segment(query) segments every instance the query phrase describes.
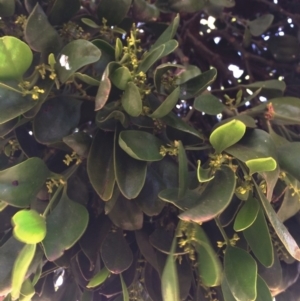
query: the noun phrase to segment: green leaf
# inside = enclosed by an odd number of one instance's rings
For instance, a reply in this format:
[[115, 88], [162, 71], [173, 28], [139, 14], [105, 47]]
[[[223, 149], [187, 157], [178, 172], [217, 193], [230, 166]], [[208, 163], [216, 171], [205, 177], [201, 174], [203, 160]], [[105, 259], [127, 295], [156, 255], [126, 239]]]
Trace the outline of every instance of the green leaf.
[[26, 22], [24, 33], [24, 37], [26, 41], [32, 49], [38, 52], [42, 52], [47, 54], [54, 53], [56, 54], [61, 48], [62, 42], [60, 37], [58, 34], [57, 30], [54, 29], [49, 22], [47, 16], [38, 2], [35, 6], [31, 12]]
[[49, 20], [51, 24], [56, 25], [60, 25], [64, 23], [66, 23], [79, 11], [80, 7], [80, 0], [56, 0], [52, 6], [49, 15]]
[[188, 163], [186, 154], [185, 150], [181, 141], [178, 141], [178, 152], [179, 172], [179, 186], [178, 197], [181, 198], [184, 196], [188, 188]]
[[167, 259], [162, 275], [161, 280], [161, 287], [163, 299], [165, 301], [180, 301], [179, 284], [177, 271], [175, 262], [175, 258], [174, 254], [176, 246], [176, 237], [174, 237], [170, 252]]
[[115, 59], [116, 61], [120, 60], [123, 50], [123, 45], [122, 41], [118, 38], [116, 39], [115, 52]]
[[147, 161], [159, 161], [164, 157], [160, 153], [160, 149], [164, 142], [157, 138], [153, 135], [147, 132], [134, 130], [127, 130], [120, 133], [118, 141], [121, 148], [129, 155], [133, 158], [138, 160]]
[[36, 116], [33, 123], [33, 131], [36, 138], [38, 142], [46, 144], [60, 141], [66, 136], [70, 135], [72, 130], [78, 125], [80, 118], [80, 110], [82, 101], [73, 98], [69, 98], [62, 96], [51, 99], [45, 102]]
[[66, 144], [76, 152], [80, 157], [87, 158], [91, 144], [92, 139], [91, 138], [87, 133], [83, 132], [76, 132], [72, 134], [63, 138], [63, 142]]
[[275, 98], [271, 99], [268, 103], [271, 107], [273, 112], [272, 113], [272, 118], [271, 122], [276, 124], [283, 125], [289, 125], [300, 124], [299, 117], [298, 119], [300, 112], [300, 100], [299, 98], [291, 97], [278, 97], [280, 98]]
[[119, 143], [118, 140], [118, 134], [117, 131], [115, 135], [114, 152], [114, 167], [116, 180], [119, 188], [122, 193], [126, 198], [131, 199], [137, 197], [142, 189], [145, 182], [147, 167], [147, 162], [135, 159], [122, 150], [123, 149], [119, 146], [121, 138], [119, 136]]
[[274, 15], [270, 14], [266, 14], [264, 15], [263, 15], [254, 20], [248, 22], [249, 29], [252, 35], [256, 37], [260, 36], [269, 28], [273, 21], [274, 17]]
[[22, 242], [29, 244], [35, 244], [41, 242], [44, 238], [46, 234], [46, 225], [44, 217], [43, 217], [34, 210], [21, 210], [16, 213], [12, 218], [12, 223], [14, 228], [13, 233], [16, 238]]
[[205, 0], [187, 0], [183, 2], [180, 0], [159, 0], [155, 2], [155, 4], [161, 11], [166, 12], [180, 12], [193, 13], [199, 11], [206, 5], [207, 1]]
[[204, 91], [208, 86], [214, 82], [217, 76], [217, 70], [214, 68], [211, 69], [195, 77], [180, 85], [181, 92], [180, 93], [180, 99], [184, 99], [184, 100], [192, 98], [197, 95]]
[[222, 125], [215, 129], [211, 134], [209, 139], [216, 152], [220, 153], [229, 147], [233, 145], [239, 141], [244, 135], [246, 130], [246, 127], [244, 123], [238, 120], [234, 119], [229, 122]]
[[156, 21], [159, 16], [159, 12], [160, 13], [157, 7], [153, 4], [146, 2], [148, 1], [142, 0], [134, 0], [133, 3], [132, 12], [134, 20], [136, 20], [140, 22], [143, 22]]
[[295, 240], [284, 225], [279, 219], [277, 215], [272, 206], [254, 180], [253, 182], [254, 184], [259, 197], [262, 204], [264, 208], [265, 213], [270, 223], [274, 229], [278, 237], [292, 257], [299, 261], [300, 259], [300, 250]]
[[277, 162], [271, 157], [266, 157], [268, 158], [260, 158], [248, 160], [245, 162], [250, 171], [250, 175], [255, 174], [253, 173], [260, 172], [271, 171], [275, 170], [277, 166]]
[[178, 77], [177, 84], [180, 85], [185, 83], [191, 79], [195, 78], [196, 77], [201, 74], [201, 71], [197, 66], [193, 65], [189, 65], [185, 67], [185, 71], [178, 75]]
[[3, 83], [0, 82], [0, 95], [1, 99], [0, 106], [0, 124], [5, 123], [17, 117], [33, 108], [37, 103], [29, 96], [23, 96], [21, 92], [18, 92], [19, 88], [15, 82], [11, 82]]
[[128, 68], [123, 66], [119, 68], [118, 68], [110, 75], [110, 79], [112, 82], [118, 89], [125, 90], [129, 81], [132, 79], [131, 76], [131, 74]]
[[222, 284], [221, 282], [221, 287], [223, 295], [224, 301], [235, 301], [237, 300], [233, 295], [228, 285], [228, 283], [226, 277], [223, 277]]
[[101, 0], [98, 7], [97, 12], [99, 20], [102, 21], [104, 17], [107, 21], [107, 25], [118, 25], [126, 16], [130, 8], [132, 0]]
[[120, 277], [122, 289], [123, 297], [123, 301], [129, 301], [129, 295], [127, 287], [125, 281], [124, 282], [123, 277], [121, 273], [120, 276]]
[[231, 7], [235, 6], [235, 1], [233, 0], [209, 0], [211, 4], [218, 6], [227, 7]]
[[164, 52], [165, 48], [165, 44], [163, 44], [153, 49], [148, 52], [143, 56], [138, 68], [138, 72], [142, 72], [146, 73], [155, 62], [160, 59], [161, 56]]
[[256, 257], [264, 266], [268, 267], [272, 266], [274, 261], [273, 252], [273, 247], [270, 236], [268, 227], [261, 207], [254, 222], [251, 226], [245, 229], [243, 233], [252, 251]]
[[125, 111], [131, 116], [135, 117], [139, 116], [142, 112], [142, 109], [143, 105], [139, 89], [133, 82], [128, 82], [126, 85], [124, 93], [121, 99], [122, 105]]
[[162, 103], [153, 113], [149, 115], [152, 118], [161, 118], [168, 114], [168, 113], [172, 111], [172, 110], [175, 106], [178, 100], [180, 91], [179, 87], [176, 87], [171, 94], [167, 96], [167, 97]]
[[180, 18], [179, 14], [177, 14], [173, 20], [163, 33], [161, 34], [154, 44], [153, 43], [152, 49], [154, 49], [158, 47], [172, 39], [175, 35], [179, 26]]
[[197, 162], [197, 178], [200, 183], [203, 183], [211, 181], [214, 177], [214, 175], [212, 175], [212, 170], [211, 168], [207, 169], [203, 169], [201, 166], [201, 162], [199, 159]]
[[256, 219], [259, 211], [260, 206], [256, 198], [250, 197], [242, 207], [239, 211], [235, 219], [234, 225], [233, 227], [235, 231], [242, 231], [246, 229], [252, 225]]
[[33, 297], [35, 294], [35, 290], [33, 285], [29, 279], [26, 279], [23, 283], [20, 292], [20, 301], [31, 301]]
[[12, 276], [12, 287], [11, 294], [12, 300], [16, 300], [19, 298], [22, 285], [25, 279], [26, 274], [30, 264], [32, 262], [36, 249], [36, 244], [28, 244], [23, 247], [16, 260], [13, 267]]
[[87, 170], [90, 181], [93, 187], [100, 197], [105, 201], [109, 200], [112, 196], [115, 183], [114, 163], [113, 158], [114, 137], [113, 134], [104, 132], [99, 130], [95, 136], [92, 144], [88, 158], [87, 165]]
[[23, 162], [0, 172], [0, 200], [5, 202], [12, 206], [19, 207], [28, 207], [33, 199], [34, 199], [44, 184], [45, 180], [50, 176], [50, 172], [45, 164], [41, 159], [37, 158], [30, 158]]
[[199, 111], [211, 115], [216, 115], [223, 111], [223, 110], [225, 107], [219, 99], [211, 94], [204, 94], [197, 97], [194, 102], [194, 108]]
[[14, 37], [10, 36], [5, 36], [0, 38], [0, 80], [6, 80], [15, 79], [20, 80], [31, 64], [33, 59], [33, 55], [31, 49], [27, 44], [20, 40]]
[[0, 17], [10, 17], [14, 14], [15, 10], [15, 0], [9, 0], [11, 1], [4, 0], [0, 0]]
[[257, 297], [255, 301], [272, 301], [273, 299], [272, 294], [271, 296], [270, 290], [266, 283], [260, 275], [258, 275], [257, 280]]
[[194, 228], [196, 232], [195, 235], [195, 242], [193, 242], [195, 249], [198, 254], [197, 258], [198, 264], [198, 269], [201, 281], [205, 286], [212, 287], [220, 285], [222, 277], [222, 266], [220, 261], [216, 253], [211, 244], [211, 243], [203, 229], [198, 225], [194, 224]]
[[76, 71], [82, 67], [90, 64], [95, 62], [99, 60], [101, 56], [101, 51], [92, 43], [86, 40], [80, 39], [73, 41], [66, 45], [61, 51], [59, 58], [59, 65], [57, 62], [56, 69], [59, 78], [62, 83], [65, 83], [71, 75], [73, 75]]
[[100, 83], [101, 82], [97, 80], [92, 77], [85, 74], [79, 73], [80, 72], [75, 72], [74, 74], [75, 78], [76, 78], [85, 83], [92, 86], [96, 86], [98, 87]]
[[162, 45], [164, 45], [165, 46], [163, 51], [159, 57], [159, 59], [160, 59], [168, 55], [174, 51], [178, 46], [179, 44], [177, 40], [173, 39], [169, 41]]
[[105, 267], [104, 267], [97, 273], [92, 278], [88, 283], [86, 287], [89, 288], [93, 288], [100, 285], [105, 282], [105, 281], [110, 274], [109, 270]]
[[123, 231], [119, 229], [111, 232], [107, 235], [102, 244], [100, 251], [102, 259], [107, 269], [114, 274], [119, 274], [128, 269], [132, 263], [133, 259], [132, 252], [127, 243], [123, 235]]
[[268, 98], [276, 97], [281, 96], [286, 88], [286, 85], [284, 81], [274, 80], [266, 80], [268, 81], [263, 81], [255, 82], [251, 84], [246, 85], [242, 85], [244, 88], [249, 89], [254, 92], [258, 89], [262, 88], [261, 93], [262, 95]]
[[227, 280], [228, 285], [233, 295], [237, 301], [252, 301], [256, 299], [257, 293], [256, 289], [257, 275], [257, 266], [255, 261], [252, 256], [245, 251], [237, 247], [233, 247], [229, 245], [226, 249], [224, 259], [224, 273]]
[[86, 230], [89, 218], [86, 208], [78, 203], [76, 203], [69, 199], [66, 193], [66, 189], [65, 187], [59, 202], [49, 215], [46, 220], [47, 229], [47, 233], [45, 238], [42, 242], [46, 256], [49, 261], [53, 261], [57, 259], [63, 255], [64, 251], [69, 249], [77, 242], [84, 232]]
[[236, 181], [234, 172], [227, 166], [222, 166], [220, 170], [215, 173], [215, 178], [209, 182], [206, 188], [203, 193], [199, 196], [198, 200], [197, 205], [179, 215], [179, 218], [186, 221], [193, 221], [197, 223], [204, 222], [212, 219], [221, 213], [229, 204], [235, 191]]
[[300, 142], [290, 142], [292, 143], [285, 144], [277, 149], [278, 155], [278, 162], [281, 169], [287, 172], [299, 181], [300, 181], [300, 165], [299, 156], [300, 146]]

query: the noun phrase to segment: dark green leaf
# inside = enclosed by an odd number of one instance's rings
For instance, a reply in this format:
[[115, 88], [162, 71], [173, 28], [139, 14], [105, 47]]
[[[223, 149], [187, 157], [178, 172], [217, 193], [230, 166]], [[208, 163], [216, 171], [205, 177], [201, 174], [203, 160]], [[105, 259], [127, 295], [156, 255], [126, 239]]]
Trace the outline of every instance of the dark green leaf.
[[179, 171], [179, 185], [178, 198], [183, 198], [188, 188], [188, 163], [186, 153], [183, 145], [181, 141], [179, 141], [178, 144], [178, 151]]
[[133, 3], [132, 11], [134, 19], [140, 21], [138, 22], [143, 22], [156, 21], [159, 15], [159, 11], [156, 6], [144, 0], [134, 0]]
[[164, 157], [160, 153], [160, 148], [164, 142], [157, 138], [153, 135], [147, 132], [134, 130], [127, 130], [120, 133], [118, 141], [121, 148], [129, 155], [133, 158], [138, 160], [147, 161], [159, 161]]
[[91, 143], [91, 138], [87, 133], [83, 132], [76, 132], [72, 134], [63, 138], [63, 142], [65, 143], [71, 148], [81, 157], [87, 158], [89, 151]]
[[44, 103], [36, 116], [34, 120], [33, 127], [35, 137], [39, 142], [44, 144], [57, 142], [63, 139], [64, 137], [69, 135], [74, 128], [78, 125], [80, 117], [80, 109], [82, 102], [76, 99], [61, 96], [61, 97], [52, 98]]
[[180, 99], [188, 99], [193, 97], [199, 94], [204, 91], [207, 87], [215, 81], [217, 74], [217, 70], [213, 68], [195, 77], [180, 85], [181, 92], [180, 93]]
[[59, 58], [59, 65], [57, 62], [56, 69], [59, 78], [62, 83], [65, 83], [71, 75], [73, 75], [76, 71], [82, 67], [90, 64], [95, 62], [99, 60], [101, 55], [101, 51], [92, 43], [86, 40], [80, 39], [73, 41], [66, 45], [61, 51]]
[[204, 94], [197, 97], [194, 102], [194, 108], [199, 111], [203, 112], [210, 115], [216, 115], [220, 113], [225, 107], [219, 99], [211, 94]]
[[127, 14], [131, 5], [131, 0], [101, 0], [98, 7], [97, 14], [98, 12], [98, 17], [101, 22], [104, 17], [107, 21], [107, 25], [118, 25], [124, 18]]
[[201, 280], [205, 286], [211, 287], [220, 285], [222, 277], [222, 267], [221, 263], [206, 234], [202, 228], [194, 223], [194, 227], [196, 231], [195, 236], [195, 242], [193, 243], [198, 254], [198, 269]]
[[216, 172], [214, 179], [209, 182], [205, 190], [200, 196], [198, 200], [198, 204], [190, 209], [179, 215], [179, 218], [186, 221], [193, 221], [197, 223], [207, 221], [212, 219], [222, 212], [229, 204], [235, 191], [236, 181], [234, 172], [227, 166], [222, 166], [222, 168]]
[[53, 261], [57, 259], [63, 255], [64, 251], [70, 249], [79, 239], [82, 235], [86, 229], [88, 223], [89, 217], [88, 213], [85, 207], [69, 199], [66, 193], [66, 188], [65, 188], [59, 202], [47, 218], [46, 221], [47, 229], [47, 233], [45, 238], [42, 243], [44, 248], [46, 257], [49, 261]]
[[88, 26], [95, 29], [99, 29], [102, 27], [96, 23], [92, 20], [88, 18], [82, 18], [81, 21]]
[[15, 8], [15, 0], [8, 0], [10, 1], [4, 0], [0, 0], [0, 17], [10, 17], [14, 14]]
[[[33, 55], [31, 50], [27, 44], [20, 40], [14, 37], [10, 36], [5, 36], [0, 38], [0, 80], [6, 80], [15, 79], [20, 80], [23, 75], [31, 65], [33, 59]], [[0, 4], [0, 10], [1, 8], [1, 2]]]
[[235, 301], [237, 300], [233, 295], [228, 284], [226, 277], [223, 277], [222, 283], [221, 286], [222, 291], [223, 295], [225, 301]]
[[204, 7], [207, 2], [206, 0], [188, 0], [183, 2], [180, 0], [159, 0], [155, 3], [158, 8], [164, 12], [180, 12], [193, 13], [199, 11]]
[[51, 8], [51, 10], [49, 14], [49, 20], [51, 24], [55, 25], [59, 25], [65, 23], [67, 23], [76, 13], [80, 8], [80, 0], [56, 0]]
[[[153, 43], [152, 49], [154, 49], [158, 47], [172, 39], [175, 35], [179, 26], [180, 18], [179, 14], [176, 15], [176, 16], [170, 24], [165, 30], [159, 37], [154, 44]], [[159, 2], [156, 2], [156, 6], [158, 3]]]
[[255, 301], [272, 301], [273, 299], [272, 294], [271, 296], [270, 290], [266, 283], [261, 276], [258, 275], [257, 280], [257, 297]]
[[282, 222], [279, 219], [277, 215], [272, 206], [256, 183], [257, 182], [253, 181], [262, 204], [264, 208], [265, 213], [270, 223], [274, 229], [278, 237], [281, 241], [285, 247], [286, 249], [292, 257], [298, 260], [300, 260], [300, 251], [299, 247], [296, 242]]
[[119, 229], [108, 234], [103, 242], [100, 250], [102, 259], [107, 269], [111, 272], [115, 274], [119, 274], [128, 269], [133, 261], [133, 257], [132, 252], [127, 243], [123, 235], [123, 231]]
[[28, 207], [31, 202], [36, 196], [39, 191], [42, 187], [45, 181], [50, 175], [50, 173], [44, 162], [38, 158], [31, 158], [19, 164], [2, 171], [0, 171], [0, 199], [5, 202], [12, 206], [19, 207]]
[[163, 299], [165, 301], [180, 301], [180, 297], [179, 286], [178, 276], [175, 262], [175, 258], [174, 254], [176, 246], [176, 237], [175, 237], [172, 244], [171, 249], [169, 254], [162, 274], [161, 283], [161, 287]]
[[22, 285], [22, 284], [25, 279], [26, 274], [30, 264], [32, 262], [36, 249], [36, 244], [26, 244], [22, 249], [18, 255], [14, 264], [12, 274], [12, 283], [11, 296], [13, 300], [15, 300], [19, 298]]
[[134, 200], [129, 200], [124, 197], [125, 196], [120, 195], [116, 201], [116, 202], [114, 206], [111, 210], [108, 215], [112, 222], [118, 227], [124, 230], [130, 230], [128, 231], [138, 230], [142, 228], [143, 224], [143, 213], [140, 208]]
[[242, 231], [246, 229], [251, 226], [254, 222], [257, 216], [260, 207], [258, 202], [256, 198], [250, 197], [242, 207], [239, 211], [235, 219], [234, 225], [233, 227], [235, 231]]
[[7, 122], [19, 116], [34, 107], [37, 103], [29, 96], [23, 96], [21, 92], [16, 92], [20, 90], [15, 82], [9, 82], [4, 83], [0, 83], [0, 95], [1, 99], [0, 106], [0, 124]]
[[85, 74], [79, 73], [80, 72], [75, 72], [74, 74], [75, 78], [76, 78], [87, 84], [92, 86], [96, 86], [98, 87], [100, 83], [101, 82], [97, 80], [92, 77]]
[[150, 68], [161, 56], [164, 52], [165, 48], [165, 44], [163, 44], [159, 46], [158, 47], [151, 50], [144, 55], [139, 65], [138, 70], [139, 72], [143, 72], [146, 73]]
[[286, 88], [286, 85], [284, 81], [274, 80], [269, 80], [265, 81], [261, 81], [246, 85], [243, 85], [244, 88], [249, 89], [254, 92], [258, 89], [262, 88], [261, 93], [261, 94], [267, 97], [267, 98], [281, 96]]
[[125, 111], [131, 116], [135, 117], [139, 116], [142, 112], [143, 105], [139, 89], [133, 82], [128, 82], [126, 85], [124, 93], [121, 99], [122, 105]]
[[246, 131], [246, 128], [245, 124], [238, 120], [234, 119], [224, 124], [215, 129], [211, 134], [209, 138], [209, 140], [212, 145], [217, 152], [220, 153], [229, 147], [237, 143], [244, 135]]
[[255, 261], [250, 254], [243, 250], [237, 247], [233, 247], [229, 245], [226, 249], [224, 259], [224, 271], [227, 282], [230, 290], [237, 301], [252, 301], [256, 299], [257, 293], [256, 289], [257, 275], [257, 266]]
[[264, 15], [263, 15], [254, 20], [248, 22], [249, 29], [252, 35], [256, 37], [260, 36], [261, 35], [269, 28], [273, 21], [274, 17], [272, 14], [266, 14]]
[[197, 66], [193, 65], [189, 65], [185, 67], [185, 71], [178, 75], [179, 78], [178, 79], [177, 84], [179, 85], [183, 84], [192, 79], [196, 77], [201, 74], [201, 71]]
[[141, 190], [144, 184], [146, 175], [147, 166], [147, 162], [142, 161], [134, 159], [121, 149], [117, 140], [118, 136], [116, 133], [115, 137], [114, 152], [114, 165], [115, 175], [118, 186], [122, 193], [126, 198], [131, 199], [137, 197]]
[[43, 10], [41, 6], [37, 3], [28, 18], [26, 24], [24, 32], [24, 36], [26, 41], [32, 49], [38, 52], [48, 53], [46, 54], [54, 53], [56, 54], [60, 49], [62, 43], [57, 31], [51, 26], [46, 15]]
[[267, 267], [271, 267], [274, 261], [273, 252], [273, 247], [270, 236], [268, 227], [262, 209], [260, 209], [254, 222], [251, 226], [245, 229], [243, 233], [252, 251], [256, 257], [261, 263]]
[[132, 79], [131, 76], [131, 74], [128, 68], [123, 66], [119, 68], [118, 68], [110, 75], [110, 79], [114, 85], [118, 88], [122, 90], [125, 90], [128, 82]]
[[176, 89], [174, 89], [172, 93], [168, 96], [167, 97], [157, 109], [151, 114], [149, 116], [153, 118], [161, 118], [168, 114], [168, 113], [172, 111], [172, 110], [175, 106], [178, 100], [180, 90], [178, 86]]
[[100, 285], [106, 280], [110, 273], [106, 267], [104, 267], [97, 273], [92, 278], [89, 282], [86, 287], [88, 288], [92, 288]]
[[159, 57], [159, 59], [160, 59], [168, 55], [174, 51], [178, 46], [180, 44], [175, 40], [173, 39], [169, 41], [162, 45], [164, 45], [165, 46], [163, 51]]
[[44, 217], [43, 217], [34, 210], [20, 210], [12, 217], [13, 231], [14, 237], [24, 243], [31, 244], [35, 244], [41, 242], [44, 238], [46, 234], [46, 225]]
[[113, 134], [103, 132], [99, 130], [96, 135], [93, 141], [88, 158], [87, 167], [87, 171], [92, 185], [95, 190], [101, 198], [105, 201], [109, 200], [112, 196], [115, 183], [114, 163], [113, 158], [114, 137]]

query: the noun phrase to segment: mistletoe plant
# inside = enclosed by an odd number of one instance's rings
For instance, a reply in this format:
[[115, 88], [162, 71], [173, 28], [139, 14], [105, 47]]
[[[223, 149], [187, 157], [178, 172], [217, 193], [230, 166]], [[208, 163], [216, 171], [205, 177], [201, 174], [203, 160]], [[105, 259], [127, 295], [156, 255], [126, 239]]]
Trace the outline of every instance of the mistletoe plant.
[[[284, 97], [285, 83], [276, 79], [238, 84], [230, 88], [211, 91], [211, 87], [218, 87], [222, 81], [222, 62], [211, 63], [201, 70], [197, 65], [189, 64], [182, 51], [182, 31], [203, 12], [220, 16], [234, 6], [233, 1], [157, 1], [155, 5], [143, 0], [57, 1], [26, 1], [1, 0], [0, 7], [0, 194], [0, 294], [6, 300], [63, 301], [130, 300], [177, 301], [182, 300], [271, 301], [274, 296], [288, 300], [282, 292], [294, 283], [298, 276], [297, 263], [300, 259], [298, 220], [284, 224], [299, 211], [300, 145], [296, 126], [299, 122], [300, 98]], [[269, 14], [252, 21], [241, 21], [248, 38], [260, 36], [273, 22], [274, 16]], [[182, 102], [190, 108], [184, 113], [176, 109]], [[219, 122], [212, 117], [221, 113], [224, 118]], [[196, 39], [194, 53], [202, 47]], [[268, 100], [262, 103], [258, 99], [262, 95]], [[168, 23], [152, 22], [160, 18]], [[180, 12], [185, 22], [181, 23]]]

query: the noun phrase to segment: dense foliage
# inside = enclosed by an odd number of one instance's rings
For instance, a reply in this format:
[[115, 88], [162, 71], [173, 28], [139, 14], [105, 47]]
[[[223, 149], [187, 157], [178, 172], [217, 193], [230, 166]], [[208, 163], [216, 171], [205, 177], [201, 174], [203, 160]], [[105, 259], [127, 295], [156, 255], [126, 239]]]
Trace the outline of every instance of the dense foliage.
[[277, 300], [299, 301], [300, 221], [300, 151], [299, 44], [300, 8], [297, 1], [278, 0], [159, 0], [155, 1], [137, 0], [0, 0], [0, 295], [4, 300], [37, 301], [127, 301], [131, 300], [160, 301], [271, 301], [275, 295]]

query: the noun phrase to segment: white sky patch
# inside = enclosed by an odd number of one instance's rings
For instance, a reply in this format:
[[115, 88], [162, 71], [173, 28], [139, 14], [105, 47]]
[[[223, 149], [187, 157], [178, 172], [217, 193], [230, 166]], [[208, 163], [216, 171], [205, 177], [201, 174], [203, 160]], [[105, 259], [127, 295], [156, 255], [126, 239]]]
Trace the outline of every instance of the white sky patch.
[[278, 4], [278, 0], [273, 0], [274, 5], [275, 4]]
[[240, 78], [244, 72], [245, 71], [241, 69], [237, 66], [232, 64], [228, 66], [228, 69], [233, 72], [233, 76], [236, 78]]
[[245, 104], [246, 108], [247, 107], [251, 104], [250, 103], [248, 100]]
[[253, 91], [249, 89], [246, 89], [246, 92], [250, 95], [254, 94], [253, 93]]
[[207, 89], [209, 91], [211, 91], [211, 86], [208, 86]]
[[266, 41], [269, 40], [270, 36], [265, 36], [262, 38]]
[[59, 60], [61, 66], [64, 67], [65, 67], [66, 70], [71, 70], [71, 68], [68, 60], [68, 56], [67, 56], [63, 54], [62, 54]]
[[286, 34], [282, 31], [281, 30], [278, 34], [280, 35], [278, 36], [284, 36]]
[[214, 24], [215, 20], [216, 20], [213, 16], [209, 16], [207, 20], [206, 19], [202, 19], [200, 20], [200, 24], [205, 25], [206, 25], [212, 30], [216, 28]]
[[267, 100], [267, 98], [263, 96], [260, 96], [259, 99], [261, 102], [266, 102]]
[[27, 133], [32, 136], [34, 134], [32, 133], [34, 132], [30, 131]]
[[293, 22], [291, 18], [289, 18], [288, 17], [287, 22], [291, 24]]
[[221, 42], [221, 37], [215, 37], [214, 40], [215, 44], [219, 44], [220, 40]]
[[284, 76], [279, 76], [278, 79], [279, 81], [283, 81], [284, 80]]
[[217, 119], [220, 121], [222, 118], [223, 116], [220, 112], [217, 116], [216, 114]]

